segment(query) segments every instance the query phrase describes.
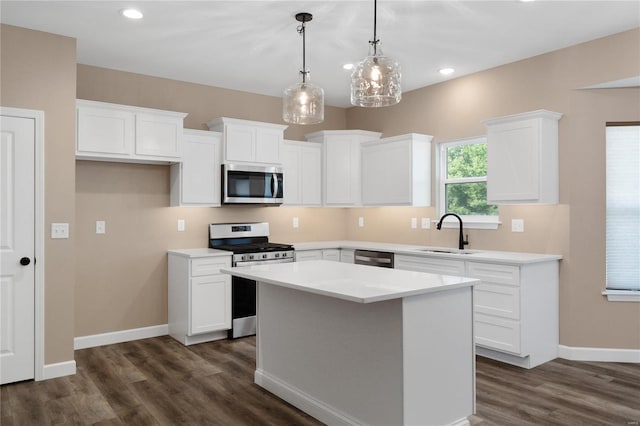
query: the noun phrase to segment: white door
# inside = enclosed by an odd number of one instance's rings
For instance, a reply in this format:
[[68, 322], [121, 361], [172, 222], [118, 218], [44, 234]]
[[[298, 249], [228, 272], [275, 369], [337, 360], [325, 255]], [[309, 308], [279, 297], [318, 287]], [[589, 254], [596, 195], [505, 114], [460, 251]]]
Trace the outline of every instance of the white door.
[[0, 384], [35, 378], [34, 358], [35, 322], [34, 318], [35, 264], [35, 125], [35, 119], [11, 117], [3, 115], [1, 119], [0, 178], [0, 256], [1, 260], [0, 279]]

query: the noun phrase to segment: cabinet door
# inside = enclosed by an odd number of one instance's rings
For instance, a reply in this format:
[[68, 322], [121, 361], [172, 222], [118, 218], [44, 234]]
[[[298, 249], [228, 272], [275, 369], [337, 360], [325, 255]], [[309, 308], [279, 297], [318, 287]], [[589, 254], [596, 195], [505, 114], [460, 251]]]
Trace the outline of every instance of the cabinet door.
[[520, 322], [514, 320], [499, 318], [482, 314], [474, 313], [474, 327], [475, 343], [490, 348], [509, 352], [520, 355], [521, 349], [521, 331]]
[[189, 331], [191, 335], [227, 329], [231, 328], [231, 277], [225, 274], [218, 274], [195, 277], [191, 278], [191, 310]]
[[225, 161], [245, 161], [243, 162], [255, 161], [255, 146], [256, 134], [254, 125], [235, 124], [226, 124], [224, 128], [225, 136], [224, 146], [225, 156]]
[[[337, 138], [325, 142], [325, 160], [326, 166], [324, 180], [325, 178], [325, 204], [342, 206], [359, 204], [359, 143], [355, 143], [348, 139], [342, 140]], [[358, 196], [355, 195], [357, 190]]]
[[95, 156], [129, 156], [132, 152], [135, 134], [134, 129], [135, 121], [133, 112], [105, 108], [83, 106], [77, 108], [77, 132], [76, 153], [79, 157], [85, 154], [91, 154]]
[[340, 262], [340, 250], [338, 249], [326, 249], [322, 250], [322, 259], [325, 260], [331, 261]]
[[181, 165], [171, 166], [180, 168], [181, 177], [180, 177], [181, 205], [196, 205], [219, 206], [221, 201], [220, 196], [220, 186], [221, 142], [219, 134], [210, 131], [211, 135], [185, 133], [183, 160]]
[[322, 260], [322, 250], [306, 250], [304, 251], [295, 251], [295, 260], [296, 262], [313, 260]]
[[136, 155], [140, 156], [163, 157], [179, 159], [182, 157], [183, 139], [183, 119], [169, 116], [150, 114], [136, 113], [136, 136], [135, 151]]
[[345, 263], [354, 263], [354, 250], [348, 249], [341, 249], [340, 252], [340, 262]]
[[280, 164], [280, 146], [282, 142], [283, 131], [278, 129], [263, 128], [259, 127], [256, 129], [255, 144], [255, 156], [253, 161], [263, 163], [276, 164]]
[[298, 205], [302, 204], [301, 184], [301, 179], [300, 175], [301, 169], [301, 151], [297, 145], [289, 142], [284, 142], [281, 153], [281, 157], [284, 170], [284, 204], [289, 205]]
[[411, 142], [408, 140], [394, 143], [378, 143], [362, 147], [362, 201], [364, 205], [412, 205], [412, 160]]
[[302, 146], [300, 159], [301, 165], [299, 170], [301, 187], [301, 201], [303, 205], [321, 205], [322, 201], [321, 197], [322, 181], [322, 169], [321, 165], [322, 155], [321, 146], [317, 144], [307, 143], [311, 146]]
[[408, 256], [402, 256], [400, 255], [395, 257], [394, 263], [395, 269], [399, 269], [422, 272], [447, 275], [461, 276], [465, 276], [465, 265], [464, 261], [443, 259], [439, 258], [432, 258]]
[[540, 143], [539, 119], [531, 119], [517, 122], [492, 126], [488, 129], [487, 190], [487, 197], [489, 201], [516, 201], [537, 200], [540, 196]]

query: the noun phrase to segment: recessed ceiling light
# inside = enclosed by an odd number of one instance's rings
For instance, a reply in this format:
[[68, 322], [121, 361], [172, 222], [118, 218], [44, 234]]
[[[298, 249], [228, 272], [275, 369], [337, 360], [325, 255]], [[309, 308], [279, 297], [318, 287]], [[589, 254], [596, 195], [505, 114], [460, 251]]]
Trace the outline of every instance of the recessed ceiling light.
[[449, 75], [455, 72], [455, 69], [453, 68], [447, 67], [449, 68], [443, 68], [438, 71], [443, 75]]
[[130, 19], [141, 19], [143, 16], [142, 12], [136, 9], [130, 8], [126, 9], [124, 9], [120, 11], [121, 14], [126, 17]]
[[343, 65], [343, 69], [348, 70], [352, 70], [354, 68], [354, 64], [352, 63], [348, 63]]

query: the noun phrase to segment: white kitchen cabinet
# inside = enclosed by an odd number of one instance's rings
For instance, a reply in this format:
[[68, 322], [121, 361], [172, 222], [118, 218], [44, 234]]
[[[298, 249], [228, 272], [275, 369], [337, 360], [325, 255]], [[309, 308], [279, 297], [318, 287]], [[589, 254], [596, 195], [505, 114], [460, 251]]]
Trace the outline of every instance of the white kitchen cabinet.
[[558, 164], [558, 122], [562, 114], [545, 110], [539, 110], [531, 112], [496, 118], [484, 122], [487, 128], [487, 199], [490, 204], [521, 204], [528, 203], [557, 204], [559, 189]]
[[223, 143], [223, 157], [225, 162], [240, 162], [274, 164], [281, 164], [280, 151], [284, 130], [289, 126], [222, 117], [207, 122], [209, 130], [221, 132]]
[[372, 206], [429, 206], [431, 202], [431, 144], [432, 136], [419, 134], [404, 135], [362, 143], [362, 204]]
[[345, 263], [354, 263], [355, 261], [355, 251], [352, 249], [340, 249], [340, 262]]
[[461, 276], [465, 276], [465, 262], [462, 260], [453, 260], [438, 258], [432, 258], [420, 256], [395, 255], [394, 264], [394, 268], [398, 269], [422, 272], [447, 275]]
[[322, 143], [323, 151], [322, 187], [323, 197], [323, 205], [341, 207], [361, 205], [361, 142], [379, 139], [381, 133], [358, 130], [341, 130], [339, 131], [321, 131], [305, 135], [306, 139], [311, 142]]
[[168, 253], [168, 326], [170, 336], [186, 345], [227, 338], [227, 330], [231, 328], [231, 275], [220, 273], [220, 268], [231, 267], [231, 255], [208, 255], [209, 249], [195, 249], [193, 250], [173, 250]]
[[340, 249], [316, 249], [312, 250], [295, 250], [295, 261], [299, 262], [303, 261], [318, 260], [326, 260], [340, 262]]
[[281, 158], [284, 169], [284, 205], [320, 206], [322, 204], [321, 193], [322, 183], [321, 179], [322, 167], [322, 148], [320, 144], [307, 142], [284, 140], [281, 149]]
[[170, 206], [221, 206], [220, 184], [221, 176], [221, 134], [217, 132], [184, 129], [183, 162], [172, 165], [170, 171]]
[[82, 100], [77, 100], [76, 158], [82, 160], [110, 161], [142, 163], [173, 163], [182, 161], [183, 147], [183, 119], [188, 114], [176, 112]]
[[557, 357], [559, 338], [558, 296], [559, 274], [558, 261], [516, 265], [480, 262], [432, 257], [395, 255], [395, 268], [423, 272], [477, 278], [483, 281], [474, 287], [474, 332], [477, 354], [525, 368], [532, 368]]
[[526, 368], [532, 368], [557, 357], [559, 341], [558, 261], [532, 264], [509, 265], [475, 262], [467, 262], [467, 276], [480, 279], [482, 283], [474, 287], [475, 340], [478, 354]]

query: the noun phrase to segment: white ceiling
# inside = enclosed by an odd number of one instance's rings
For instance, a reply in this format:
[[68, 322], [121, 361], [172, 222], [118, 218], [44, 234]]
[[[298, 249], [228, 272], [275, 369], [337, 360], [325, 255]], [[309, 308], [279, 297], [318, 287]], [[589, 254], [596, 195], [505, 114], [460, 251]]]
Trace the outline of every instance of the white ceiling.
[[[2, 1], [0, 5], [0, 22], [77, 38], [77, 59], [79, 63], [280, 97], [285, 87], [298, 81], [302, 58], [302, 41], [296, 30], [295, 12], [312, 12], [314, 20], [307, 24], [307, 66], [311, 71], [312, 81], [324, 88], [327, 105], [349, 106], [349, 72], [342, 69], [343, 63], [360, 61], [366, 55], [373, 30], [373, 0], [334, 1], [139, 1]], [[561, 1], [553, 0], [529, 2], [511, 1], [424, 1], [380, 0], [378, 4], [378, 33], [384, 52], [401, 63], [404, 92], [414, 89], [640, 26], [640, 1]], [[119, 14], [121, 8], [135, 6], [145, 14], [141, 21], [127, 20]], [[455, 67], [456, 73], [447, 78], [437, 72], [443, 67]]]

